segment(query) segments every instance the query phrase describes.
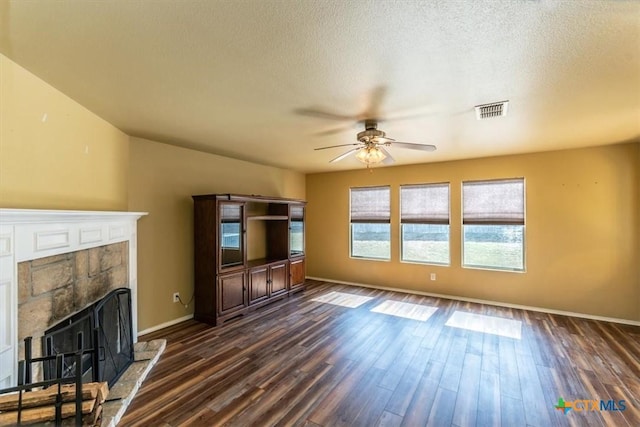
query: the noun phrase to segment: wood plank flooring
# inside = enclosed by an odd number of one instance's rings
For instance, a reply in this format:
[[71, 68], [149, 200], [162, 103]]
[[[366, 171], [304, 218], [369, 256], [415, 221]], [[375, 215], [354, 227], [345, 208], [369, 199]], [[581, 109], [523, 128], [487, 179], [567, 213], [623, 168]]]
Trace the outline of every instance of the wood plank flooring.
[[[640, 328], [604, 322], [386, 291], [309, 281], [306, 291], [214, 328], [191, 320], [140, 338], [144, 339], [167, 338], [167, 349], [149, 375], [121, 421], [121, 426], [270, 426], [274, 425], [335, 426], [640, 426]], [[586, 399], [618, 402], [624, 399], [625, 411], [581, 410], [582, 402], [567, 413], [555, 408], [561, 396], [567, 402]], [[445, 325], [455, 312], [462, 312], [460, 328]], [[501, 322], [500, 317], [517, 322]], [[390, 300], [408, 304], [384, 303]], [[483, 317], [490, 316], [483, 327]]]

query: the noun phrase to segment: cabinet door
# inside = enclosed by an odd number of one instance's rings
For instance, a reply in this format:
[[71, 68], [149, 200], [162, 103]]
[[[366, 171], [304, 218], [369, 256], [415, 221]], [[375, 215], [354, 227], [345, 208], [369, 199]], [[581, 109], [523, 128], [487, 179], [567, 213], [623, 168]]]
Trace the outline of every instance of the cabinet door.
[[305, 221], [305, 210], [304, 206], [292, 205], [290, 209], [289, 238], [289, 256], [294, 257], [304, 255], [305, 229], [304, 231]]
[[243, 265], [245, 256], [244, 213], [244, 204], [236, 202], [219, 202], [219, 240], [218, 244], [219, 250], [220, 269]]
[[270, 271], [270, 275], [271, 295], [274, 296], [283, 293], [287, 291], [287, 262], [284, 263], [271, 265], [269, 269]]
[[290, 290], [297, 290], [302, 288], [305, 282], [305, 261], [303, 257], [302, 259], [292, 260], [290, 264]]
[[245, 280], [245, 271], [220, 276], [218, 280], [218, 315], [222, 316], [243, 308], [246, 306], [245, 289], [246, 291]]
[[267, 266], [259, 266], [261, 267], [252, 268], [249, 272], [249, 304], [252, 304], [268, 298], [268, 270]]

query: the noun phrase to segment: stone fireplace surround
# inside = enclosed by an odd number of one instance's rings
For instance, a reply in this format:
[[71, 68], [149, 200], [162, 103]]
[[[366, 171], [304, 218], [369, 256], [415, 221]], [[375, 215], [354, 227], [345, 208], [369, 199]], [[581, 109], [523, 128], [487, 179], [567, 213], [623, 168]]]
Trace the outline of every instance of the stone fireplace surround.
[[[32, 330], [35, 317], [48, 317], [45, 322], [66, 316], [94, 297], [97, 288], [107, 283], [107, 287], [122, 285], [131, 289], [132, 297], [133, 339], [137, 342], [137, 269], [136, 256], [137, 220], [147, 213], [136, 212], [87, 211], [0, 209], [0, 388], [14, 386], [17, 382], [17, 366], [20, 344], [19, 330], [28, 331], [33, 335], [43, 331]], [[36, 302], [51, 307], [48, 313], [35, 307]], [[19, 305], [28, 310], [18, 310]]]

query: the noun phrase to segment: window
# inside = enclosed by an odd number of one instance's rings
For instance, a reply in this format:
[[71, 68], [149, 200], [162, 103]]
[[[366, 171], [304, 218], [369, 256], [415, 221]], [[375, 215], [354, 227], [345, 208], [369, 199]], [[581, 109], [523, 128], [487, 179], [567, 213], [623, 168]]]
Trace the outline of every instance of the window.
[[448, 265], [450, 261], [449, 248], [449, 183], [440, 184], [406, 185], [400, 187], [401, 205], [401, 261], [417, 262]]
[[359, 258], [382, 259], [390, 260], [390, 186], [372, 187], [351, 188], [350, 194], [351, 200], [351, 220], [351, 256]]
[[463, 267], [483, 268], [519, 271], [524, 271], [524, 214], [525, 210], [524, 193], [524, 179], [510, 179], [506, 180], [463, 182]]

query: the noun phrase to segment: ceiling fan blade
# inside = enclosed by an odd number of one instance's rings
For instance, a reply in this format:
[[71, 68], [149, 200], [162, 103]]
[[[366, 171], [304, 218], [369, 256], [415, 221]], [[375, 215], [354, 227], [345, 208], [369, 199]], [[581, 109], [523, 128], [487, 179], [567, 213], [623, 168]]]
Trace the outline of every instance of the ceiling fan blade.
[[319, 136], [327, 136], [336, 134], [341, 133], [346, 131], [350, 131], [354, 129], [354, 126], [346, 126], [344, 127], [336, 128], [314, 133], [314, 135]]
[[395, 147], [411, 149], [431, 152], [436, 150], [436, 146], [427, 144], [422, 144], [403, 142], [397, 142], [397, 141], [390, 144], [391, 145]]
[[293, 110], [296, 114], [308, 116], [328, 119], [335, 120], [349, 121], [358, 120], [358, 116], [344, 115], [312, 108], [301, 108]]
[[355, 148], [350, 150], [331, 160], [330, 161], [329, 163], [332, 163], [337, 162], [345, 158], [351, 154], [361, 149], [359, 148]]
[[395, 142], [396, 141], [395, 139], [384, 136], [385, 137], [377, 136], [379, 137], [374, 137], [374, 141], [379, 144], [384, 145], [390, 145], [391, 142]]
[[393, 122], [397, 121], [408, 120], [418, 118], [423, 118], [438, 114], [437, 112], [425, 112], [421, 113], [415, 113], [411, 114], [397, 115], [385, 116], [380, 122]]
[[376, 147], [386, 156], [385, 158], [381, 163], [386, 165], [393, 164], [395, 161], [395, 159], [391, 156], [389, 152], [382, 147], [380, 146]]
[[366, 109], [361, 116], [364, 118], [370, 118], [376, 119], [380, 118], [380, 108], [383, 103], [387, 90], [386, 86], [378, 86], [373, 89], [368, 105]]
[[313, 149], [316, 151], [333, 148], [343, 147], [347, 146], [351, 146], [360, 145], [360, 143], [349, 143], [347, 144], [342, 144], [330, 146], [322, 147]]

